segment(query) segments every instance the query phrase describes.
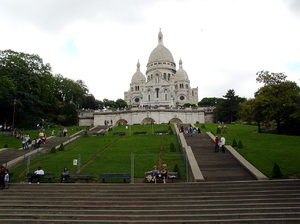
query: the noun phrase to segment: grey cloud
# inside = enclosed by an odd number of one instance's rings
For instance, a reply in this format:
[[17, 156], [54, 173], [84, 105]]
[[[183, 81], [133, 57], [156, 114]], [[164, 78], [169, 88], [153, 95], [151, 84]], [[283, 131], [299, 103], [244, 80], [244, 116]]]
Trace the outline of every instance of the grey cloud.
[[67, 25], [79, 21], [87, 21], [90, 23], [100, 23], [108, 21], [128, 24], [142, 22], [142, 17], [141, 12], [144, 7], [155, 4], [158, 0], [151, 1], [131, 0], [91, 0], [87, 1], [75, 0], [53, 0], [49, 1], [35, 0], [20, 1], [16, 0], [12, 0], [8, 1], [2, 1], [0, 11], [0, 19], [14, 26], [32, 25], [46, 32], [55, 33], [59, 32]]
[[300, 1], [298, 0], [282, 0], [282, 1], [284, 4], [295, 17], [300, 18]]

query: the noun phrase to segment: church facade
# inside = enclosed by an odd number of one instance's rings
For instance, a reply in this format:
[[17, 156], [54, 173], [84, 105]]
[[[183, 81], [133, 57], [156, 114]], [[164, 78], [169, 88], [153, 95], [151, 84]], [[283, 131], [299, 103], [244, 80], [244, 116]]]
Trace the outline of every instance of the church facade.
[[137, 63], [137, 69], [132, 77], [129, 90], [124, 93], [124, 99], [128, 105], [135, 107], [141, 107], [164, 106], [174, 107], [188, 103], [197, 105], [198, 101], [198, 88], [191, 88], [189, 78], [187, 73], [183, 68], [181, 58], [179, 61], [179, 68], [176, 70], [176, 64], [170, 51], [163, 45], [163, 35], [160, 29], [158, 36], [158, 45], [151, 53], [147, 64], [146, 75], [143, 74], [140, 69], [140, 62]]

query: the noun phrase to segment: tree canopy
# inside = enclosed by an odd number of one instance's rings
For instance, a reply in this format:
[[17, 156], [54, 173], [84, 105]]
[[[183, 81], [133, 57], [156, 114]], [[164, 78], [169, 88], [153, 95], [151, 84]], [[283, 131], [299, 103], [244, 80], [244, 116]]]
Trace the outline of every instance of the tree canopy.
[[241, 116], [244, 120], [257, 122], [259, 131], [260, 131], [260, 122], [268, 122], [275, 121], [277, 127], [278, 133], [282, 133], [283, 129], [287, 132], [292, 133], [299, 133], [300, 121], [300, 89], [295, 82], [287, 81], [286, 76], [282, 73], [271, 73], [267, 71], [262, 71], [257, 73], [258, 77], [256, 81], [261, 82], [265, 85], [259, 89], [255, 94], [255, 98], [248, 101], [242, 104]]
[[[76, 124], [77, 118], [71, 122], [62, 121], [61, 117], [67, 117], [67, 113], [72, 113], [76, 112], [76, 107], [81, 106], [85, 101], [85, 96], [88, 91], [82, 80], [75, 81], [65, 78], [60, 75], [53, 75], [50, 64], [45, 64], [39, 55], [22, 53], [17, 52], [10, 50], [0, 51], [0, 80], [2, 84], [0, 88], [0, 111], [1, 123], [12, 124], [13, 116], [15, 116], [15, 123], [17, 127], [30, 127], [45, 120], [56, 123], [67, 123], [70, 125]], [[65, 107], [69, 104], [74, 104], [75, 108], [71, 107], [71, 111], [65, 111], [61, 109]], [[15, 114], [12, 113], [15, 108]]]
[[235, 95], [235, 91], [232, 89], [231, 89], [223, 96], [224, 98], [224, 100], [220, 102], [221, 103], [217, 105], [215, 110], [214, 111], [214, 119], [217, 123], [218, 121], [225, 122], [232, 122], [236, 121], [238, 117], [238, 113], [240, 108], [240, 103], [246, 101], [246, 98], [240, 97], [237, 95]]

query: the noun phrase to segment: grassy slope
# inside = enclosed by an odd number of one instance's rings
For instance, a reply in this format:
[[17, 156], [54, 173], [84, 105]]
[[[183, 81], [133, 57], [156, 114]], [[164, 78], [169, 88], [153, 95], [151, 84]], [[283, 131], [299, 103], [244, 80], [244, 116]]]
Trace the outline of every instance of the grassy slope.
[[[144, 177], [144, 172], [151, 170], [154, 165], [158, 165], [160, 166], [166, 162], [171, 172], [177, 163], [184, 179], [184, 168], [182, 160], [177, 148], [177, 152], [170, 152], [170, 143], [172, 142], [177, 145], [176, 135], [152, 135], [147, 135], [115, 136], [93, 137], [93, 136], [82, 138], [66, 147], [64, 152], [58, 152], [55, 154], [48, 154], [31, 160], [30, 165], [30, 173], [38, 166], [40, 166], [47, 172], [52, 172], [59, 176], [64, 166], [68, 166], [71, 173], [76, 172], [77, 166], [72, 165], [73, 159], [80, 159], [80, 162], [82, 169], [81, 173], [93, 173], [95, 178], [98, 177], [98, 173], [107, 172], [113, 173], [116, 172], [131, 172], [131, 164], [134, 164], [134, 169], [135, 177], [142, 178]], [[15, 178], [19, 176], [22, 172], [26, 171], [26, 164], [25, 164], [11, 171], [15, 173]], [[154, 127], [158, 130], [168, 130], [168, 125]], [[113, 132], [118, 131], [122, 131], [127, 128], [123, 126], [124, 127], [117, 127]], [[132, 130], [136, 131], [142, 127], [140, 126], [131, 126]], [[132, 161], [132, 154], [134, 154], [134, 161]], [[152, 126], [146, 127], [152, 129]]]
[[[234, 137], [237, 143], [240, 139], [244, 147], [243, 149], [234, 148], [243, 156], [256, 167], [267, 176], [271, 179], [273, 168], [274, 163], [278, 164], [284, 176], [286, 177], [299, 174], [300, 172], [300, 148], [298, 143], [300, 139], [299, 136], [290, 136], [274, 134], [261, 133], [257, 133], [257, 127], [248, 125], [227, 125], [227, 133], [222, 133], [226, 139], [226, 145], [232, 145]], [[209, 131], [216, 135], [218, 124], [205, 124], [205, 128], [201, 130], [206, 132]], [[199, 127], [202, 125], [198, 124], [196, 125]]]

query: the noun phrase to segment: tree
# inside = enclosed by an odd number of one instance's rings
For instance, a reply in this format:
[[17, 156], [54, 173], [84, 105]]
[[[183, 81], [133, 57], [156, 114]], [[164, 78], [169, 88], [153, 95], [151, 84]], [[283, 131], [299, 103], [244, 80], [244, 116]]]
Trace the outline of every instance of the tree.
[[235, 91], [232, 89], [230, 89], [223, 97], [225, 98], [216, 108], [214, 111], [214, 119], [218, 121], [228, 122], [232, 122], [236, 120], [238, 117], [238, 112], [240, 108], [240, 103], [245, 101], [246, 99], [247, 98], [242, 98], [237, 95], [235, 95]]
[[[46, 117], [44, 115], [53, 109], [52, 103], [56, 101], [52, 93], [51, 85], [52, 81], [51, 68], [50, 64], [44, 64], [42, 59], [38, 55], [21, 53], [10, 50], [0, 51], [0, 74], [1, 80], [4, 80], [8, 85], [8, 90], [5, 94], [1, 93], [0, 102], [0, 116], [3, 120], [6, 120], [8, 124], [12, 122], [12, 115], [13, 107], [15, 106], [15, 123], [20, 127], [30, 127], [41, 119]], [[17, 100], [15, 105], [13, 103], [15, 98]]]
[[295, 82], [285, 81], [284, 82], [280, 82], [276, 84], [270, 84], [260, 88], [255, 94], [255, 99], [261, 103], [262, 107], [262, 112], [265, 117], [269, 120], [274, 120], [277, 125], [278, 134], [282, 132], [282, 122], [287, 122], [292, 119], [296, 119], [299, 123], [300, 117], [299, 118], [300, 100], [300, 89]]
[[199, 103], [198, 101], [198, 106], [201, 107], [212, 107], [217, 105], [221, 103], [223, 103], [221, 102], [225, 99], [221, 98], [211, 97], [209, 98], [205, 97], [207, 98], [203, 98]]
[[256, 73], [257, 76], [256, 81], [260, 83], [264, 83], [265, 87], [267, 85], [275, 84], [278, 84], [284, 81], [286, 81], [286, 77], [288, 76], [284, 75], [284, 73], [271, 73], [268, 71], [260, 71]]
[[241, 102], [241, 108], [239, 112], [241, 119], [250, 123], [254, 120], [257, 124], [259, 133], [261, 132], [261, 128], [260, 124], [266, 120], [264, 115], [262, 111], [263, 111], [263, 109], [262, 102], [256, 99], [250, 99], [246, 101], [245, 100], [242, 104]]
[[127, 103], [125, 103], [127, 102], [122, 99], [117, 99], [116, 104], [117, 108], [123, 108], [128, 107]]
[[85, 101], [85, 95], [89, 92], [87, 88], [81, 80], [74, 81], [66, 78], [60, 75], [53, 76], [50, 64], [44, 64], [42, 58], [34, 54], [28, 54], [20, 52], [16, 52], [11, 50], [0, 51], [0, 80], [2, 85], [0, 88], [0, 123], [5, 123], [9, 126], [12, 122], [13, 118], [12, 114], [15, 108], [14, 119], [16, 126], [21, 128], [34, 126], [42, 121], [56, 122], [60, 120], [67, 121], [71, 121], [70, 125], [74, 124], [74, 117], [70, 118], [69, 113], [74, 115], [73, 106], [67, 110], [61, 110], [71, 104], [77, 105], [74, 108], [81, 106]]

